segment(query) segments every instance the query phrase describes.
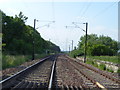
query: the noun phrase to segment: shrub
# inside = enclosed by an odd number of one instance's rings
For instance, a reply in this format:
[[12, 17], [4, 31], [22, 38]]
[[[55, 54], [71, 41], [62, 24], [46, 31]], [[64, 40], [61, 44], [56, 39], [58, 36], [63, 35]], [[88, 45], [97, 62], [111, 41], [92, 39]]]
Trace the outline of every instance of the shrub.
[[76, 56], [80, 56], [84, 55], [82, 51], [83, 50], [75, 50], [71, 51], [69, 55], [74, 58], [78, 57]]
[[118, 69], [117, 73], [120, 73], [120, 69]]
[[94, 66], [97, 67], [98, 67], [98, 64], [94, 62]]
[[91, 55], [94, 56], [107, 55], [111, 56], [112, 54], [113, 56], [113, 52], [114, 53], [112, 49], [111, 49], [107, 46], [99, 44], [97, 45], [93, 45], [93, 47], [91, 49]]
[[106, 70], [109, 72], [112, 72], [113, 74], [114, 71], [110, 69], [107, 68]]
[[89, 64], [94, 65], [94, 61], [92, 60], [87, 60], [86, 63]]
[[99, 68], [103, 70], [106, 70], [106, 68], [105, 64], [100, 64]]

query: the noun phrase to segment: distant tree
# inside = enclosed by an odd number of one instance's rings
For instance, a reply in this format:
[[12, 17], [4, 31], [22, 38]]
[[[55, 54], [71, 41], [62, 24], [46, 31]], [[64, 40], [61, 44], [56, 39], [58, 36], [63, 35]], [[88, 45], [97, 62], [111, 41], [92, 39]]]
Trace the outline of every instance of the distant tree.
[[24, 16], [22, 12], [21, 12], [17, 15], [15, 15], [15, 19], [19, 21], [19, 20], [25, 23], [27, 21], [28, 17]]
[[[99, 37], [95, 34], [90, 34], [89, 36], [88, 34], [87, 41], [87, 55], [116, 55], [118, 50], [118, 46], [116, 45], [118, 45], [117, 41], [113, 40], [109, 37], [108, 36], [100, 35]], [[85, 38], [85, 36], [82, 36], [80, 39], [78, 46], [78, 48], [80, 51], [81, 49], [83, 53], [84, 52]]]
[[91, 55], [94, 56], [107, 55], [112, 56], [113, 55], [113, 51], [111, 49], [104, 45], [98, 44], [99, 45], [94, 45], [91, 50]]

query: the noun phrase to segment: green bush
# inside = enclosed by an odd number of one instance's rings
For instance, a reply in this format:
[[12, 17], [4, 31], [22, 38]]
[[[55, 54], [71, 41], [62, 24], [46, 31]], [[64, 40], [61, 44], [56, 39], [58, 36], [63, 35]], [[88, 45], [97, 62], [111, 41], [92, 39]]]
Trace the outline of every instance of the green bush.
[[89, 64], [94, 65], [94, 61], [92, 60], [87, 60], [86, 63]]
[[106, 70], [106, 68], [105, 64], [100, 64], [98, 68], [100, 68], [102, 70]]
[[113, 56], [113, 52], [114, 53], [112, 49], [111, 49], [107, 46], [99, 44], [95, 45], [94, 44], [92, 48], [91, 49], [91, 55], [94, 56], [107, 55], [111, 56], [112, 54]]
[[120, 73], [120, 69], [118, 69], [117, 73]]
[[94, 62], [94, 66], [97, 67], [98, 67], [98, 64]]
[[83, 50], [74, 50], [70, 52], [69, 55], [74, 58], [77, 58], [75, 57], [82, 55], [80, 56], [84, 55], [82, 51]]
[[109, 72], [112, 72], [113, 74], [114, 71], [110, 69], [105, 69]]
[[94, 66], [94, 67], [98, 67], [98, 65], [95, 61], [91, 60], [87, 60], [86, 63]]

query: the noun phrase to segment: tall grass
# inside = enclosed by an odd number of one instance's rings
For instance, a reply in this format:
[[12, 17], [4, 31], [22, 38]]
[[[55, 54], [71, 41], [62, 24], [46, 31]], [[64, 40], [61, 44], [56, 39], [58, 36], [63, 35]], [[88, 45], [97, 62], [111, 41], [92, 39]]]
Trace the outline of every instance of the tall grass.
[[12, 56], [14, 55], [2, 55], [2, 69], [13, 67], [17, 66], [25, 62], [30, 60], [30, 56], [18, 55]]
[[118, 60], [118, 56], [87, 56], [87, 58], [98, 60], [107, 61], [120, 64], [120, 60]]
[[[32, 57], [31, 55], [7, 55], [3, 54], [2, 57], [2, 69], [10, 68], [11, 67], [15, 67], [20, 65], [24, 63], [24, 62], [31, 61]], [[48, 55], [49, 54], [35, 54], [35, 59], [39, 59], [44, 57]]]
[[86, 63], [94, 66], [95, 67], [99, 67], [97, 63], [92, 60], [87, 60], [87, 62]]
[[[101, 63], [100, 65], [95, 62], [96, 61], [90, 58], [87, 58], [87, 59], [86, 63], [98, 68], [101, 70], [106, 70], [104, 71], [113, 72], [111, 73], [115, 72], [111, 69], [108, 69], [105, 64]], [[120, 69], [118, 69], [117, 73], [120, 73]], [[108, 61], [110, 60], [105, 60]], [[103, 60], [103, 59], [102, 58], [102, 60]]]

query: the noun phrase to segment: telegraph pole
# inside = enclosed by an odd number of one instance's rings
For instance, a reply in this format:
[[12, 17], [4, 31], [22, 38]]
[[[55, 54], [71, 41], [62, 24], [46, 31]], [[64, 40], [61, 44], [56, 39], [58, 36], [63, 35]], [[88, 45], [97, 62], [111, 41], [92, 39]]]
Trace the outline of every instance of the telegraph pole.
[[35, 46], [34, 35], [35, 31], [36, 19], [34, 19], [34, 25], [33, 38], [33, 43], [32, 41], [33, 47], [32, 56], [32, 60], [36, 59], [35, 58], [35, 54], [34, 56], [35, 52]]
[[[71, 23], [75, 25], [74, 29], [75, 28], [79, 28], [82, 29], [85, 33], [85, 42], [84, 55], [84, 64], [86, 61], [87, 49], [87, 35], [88, 23], [87, 22], [85, 23], [78, 23], [79, 24], [86, 24], [86, 30], [83, 29], [78, 26], [77, 23], [77, 22], [73, 22]], [[73, 26], [65, 26], [66, 28], [71, 27]]]
[[88, 23], [87, 22], [82, 24], [86, 24], [86, 30], [85, 43], [85, 47], [84, 54], [85, 52], [84, 57], [84, 64], [86, 61], [87, 49], [87, 33]]
[[[35, 39], [34, 41], [35, 36], [34, 33], [35, 35], [35, 30], [39, 28], [40, 27], [36, 28], [35, 29], [36, 24], [36, 20], [37, 21], [39, 20], [34, 19], [34, 28], [33, 35], [33, 39], [32, 46], [33, 44], [32, 51], [32, 60], [36, 59], [35, 58]], [[41, 26], [41, 27], [48, 26], [49, 28], [50, 24], [55, 23], [55, 21], [42, 21], [43, 22], [50, 22], [46, 25]], [[40, 22], [41, 22], [41, 21], [40, 21]]]

